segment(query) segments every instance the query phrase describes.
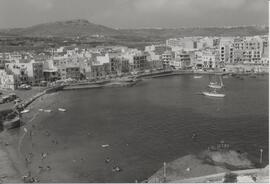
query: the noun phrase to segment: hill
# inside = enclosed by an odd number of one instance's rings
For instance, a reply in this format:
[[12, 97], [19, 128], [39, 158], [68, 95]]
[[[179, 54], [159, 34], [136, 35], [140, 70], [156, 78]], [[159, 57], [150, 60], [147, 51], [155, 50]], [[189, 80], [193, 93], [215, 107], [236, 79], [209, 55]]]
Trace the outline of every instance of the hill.
[[77, 20], [61, 21], [55, 22], [36, 25], [31, 27], [25, 28], [8, 29], [0, 31], [4, 34], [8, 33], [12, 35], [18, 36], [31, 37], [68, 37], [87, 36], [98, 35], [96, 34], [110, 36], [112, 35], [119, 34], [117, 30], [104, 26], [92, 23], [86, 20], [82, 19], [75, 19]]
[[23, 37], [33, 37], [46, 38], [50, 37], [67, 38], [75, 38], [78, 36], [82, 38], [90, 38], [95, 36], [93, 35], [102, 35], [106, 37], [96, 37], [99, 41], [106, 42], [112, 42], [116, 41], [121, 43], [146, 42], [150, 42], [163, 41], [169, 38], [192, 36], [246, 36], [263, 35], [268, 34], [269, 26], [250, 26], [228, 27], [206, 27], [184, 28], [164, 28], [156, 29], [152, 28], [146, 29], [116, 29], [92, 23], [87, 20], [81, 19], [75, 19], [77, 20], [61, 21], [55, 22], [36, 25], [31, 27], [23, 28], [19, 28], [0, 30], [0, 37], [6, 36]]

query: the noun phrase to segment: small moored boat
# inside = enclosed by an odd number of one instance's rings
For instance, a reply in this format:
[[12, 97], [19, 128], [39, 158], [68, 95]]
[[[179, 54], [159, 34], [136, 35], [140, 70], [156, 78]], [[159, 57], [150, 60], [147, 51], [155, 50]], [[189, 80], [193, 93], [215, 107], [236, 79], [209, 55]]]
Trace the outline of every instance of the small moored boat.
[[215, 92], [215, 91], [211, 92], [202, 92], [203, 95], [212, 97], [216, 97], [221, 98], [225, 97], [225, 94]]
[[66, 112], [66, 109], [62, 108], [58, 108], [58, 111], [62, 112]]
[[49, 109], [47, 110], [45, 110], [43, 111], [49, 113], [53, 111]]
[[22, 114], [30, 112], [30, 110], [28, 109], [26, 109], [20, 112]]
[[105, 144], [100, 146], [104, 147], [103, 148], [109, 147], [109, 144]]
[[118, 166], [113, 166], [112, 171], [115, 172], [121, 172], [123, 170]]
[[20, 117], [18, 116], [14, 117], [13, 119], [7, 120], [3, 122], [3, 127], [6, 129], [11, 129], [15, 128], [20, 127]]
[[195, 76], [192, 78], [197, 79], [202, 78], [202, 76]]

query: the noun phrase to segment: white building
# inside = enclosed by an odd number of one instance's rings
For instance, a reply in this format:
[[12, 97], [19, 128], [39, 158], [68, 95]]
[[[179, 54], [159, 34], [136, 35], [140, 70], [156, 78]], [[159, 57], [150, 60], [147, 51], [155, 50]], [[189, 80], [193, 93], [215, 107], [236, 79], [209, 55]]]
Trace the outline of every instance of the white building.
[[217, 66], [218, 59], [218, 55], [216, 54], [215, 50], [204, 50], [202, 53], [202, 60], [203, 68], [216, 68]]
[[170, 62], [173, 58], [173, 53], [170, 51], [166, 51], [161, 55], [161, 59], [164, 65], [169, 65]]
[[0, 88], [3, 89], [8, 89], [15, 90], [16, 88], [15, 78], [14, 75], [8, 74], [7, 73], [5, 70], [0, 70]]
[[37, 62], [34, 60], [22, 60], [20, 61], [15, 61], [10, 63], [6, 63], [5, 66], [6, 69], [19, 78], [20, 82], [25, 83], [37, 84], [43, 81], [43, 63], [39, 62]]

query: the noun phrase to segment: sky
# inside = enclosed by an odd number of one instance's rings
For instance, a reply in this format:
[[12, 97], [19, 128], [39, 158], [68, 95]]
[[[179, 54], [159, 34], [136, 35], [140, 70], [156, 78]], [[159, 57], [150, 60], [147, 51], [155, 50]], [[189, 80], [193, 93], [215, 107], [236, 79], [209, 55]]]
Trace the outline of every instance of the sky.
[[263, 25], [268, 24], [268, 0], [0, 0], [0, 28], [26, 27], [42, 23], [66, 20], [79, 19], [86, 19], [94, 23], [116, 28], [148, 28], [153, 27], [158, 28], [160, 27], [165, 28], [192, 27], [227, 26], [250, 25]]

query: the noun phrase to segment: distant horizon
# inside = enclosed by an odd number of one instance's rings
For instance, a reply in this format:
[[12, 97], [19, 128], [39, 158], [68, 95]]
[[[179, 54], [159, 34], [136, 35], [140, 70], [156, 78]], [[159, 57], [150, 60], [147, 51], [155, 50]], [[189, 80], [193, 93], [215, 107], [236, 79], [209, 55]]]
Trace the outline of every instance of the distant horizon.
[[269, 27], [269, 24], [258, 24], [240, 25], [229, 25], [205, 26], [195, 26], [197, 25], [191, 26], [173, 27], [142, 27], [126, 28], [122, 28], [112, 27], [98, 23], [99, 22], [94, 22], [90, 20], [83, 18], [74, 18], [72, 19], [67, 19], [51, 21], [38, 23], [32, 25], [21, 27], [8, 27], [4, 28], [0, 27], [0, 30], [19, 29], [23, 29], [32, 27], [40, 25], [58, 23], [58, 22], [77, 21], [82, 20], [87, 21], [94, 24], [103, 26], [117, 30], [126, 30], [130, 29], [134, 30], [139, 29], [173, 29], [192, 28], [225, 28], [244, 27]]
[[116, 29], [129, 29], [152, 28], [170, 28], [193, 27], [217, 27], [249, 25], [269, 25], [268, 17], [269, 9], [269, 4], [267, 0], [108, 0], [20, 0], [0, 0], [0, 29], [23, 28], [45, 23], [59, 21], [74, 19], [84, 19], [109, 27]]

